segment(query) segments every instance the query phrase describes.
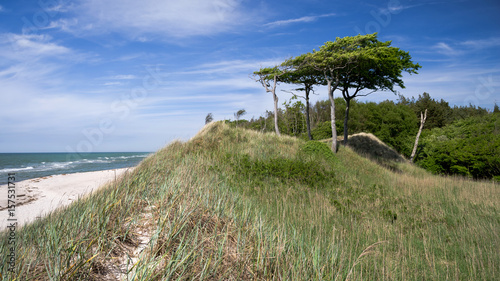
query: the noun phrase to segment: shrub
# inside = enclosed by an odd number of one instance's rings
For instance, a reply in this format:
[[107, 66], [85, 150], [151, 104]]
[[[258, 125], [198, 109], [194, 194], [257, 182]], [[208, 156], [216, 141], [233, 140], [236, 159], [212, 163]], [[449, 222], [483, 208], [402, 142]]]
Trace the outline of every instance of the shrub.
[[332, 161], [336, 159], [334, 154], [327, 144], [317, 141], [307, 141], [301, 148], [301, 152], [306, 154], [315, 156], [324, 157], [324, 158]]

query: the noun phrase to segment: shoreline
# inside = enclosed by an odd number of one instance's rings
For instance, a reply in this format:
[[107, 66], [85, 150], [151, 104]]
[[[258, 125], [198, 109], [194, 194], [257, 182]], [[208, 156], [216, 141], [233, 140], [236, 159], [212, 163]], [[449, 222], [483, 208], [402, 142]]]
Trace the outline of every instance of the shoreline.
[[[98, 189], [108, 183], [120, 178], [124, 173], [132, 171], [135, 167], [117, 169], [65, 174], [55, 175], [21, 181], [15, 183], [16, 189], [15, 207], [14, 218], [17, 219], [17, 229], [42, 217], [58, 208], [66, 206]], [[7, 208], [8, 198], [7, 185], [0, 185], [0, 232], [7, 230], [7, 226], [13, 221], [6, 221], [9, 217], [9, 209]]]

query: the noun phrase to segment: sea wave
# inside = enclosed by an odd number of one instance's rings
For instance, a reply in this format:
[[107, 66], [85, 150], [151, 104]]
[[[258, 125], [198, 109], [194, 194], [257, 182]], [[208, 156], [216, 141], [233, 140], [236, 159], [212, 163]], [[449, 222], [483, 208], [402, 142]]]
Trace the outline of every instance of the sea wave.
[[63, 161], [51, 162], [46, 160], [38, 162], [32, 162], [32, 161], [21, 164], [17, 167], [10, 165], [6, 167], [0, 167], [0, 173], [21, 172], [33, 173], [37, 175], [41, 173], [42, 174], [58, 173], [71, 171], [73, 170], [84, 171], [88, 169], [92, 170], [90, 166], [95, 164], [96, 165], [104, 167], [107, 169], [116, 165], [123, 165], [120, 163], [126, 163], [130, 161], [135, 161], [132, 159], [142, 158], [146, 158], [148, 155], [132, 155], [128, 156], [102, 156], [95, 158], [90, 157], [82, 158], [71, 161]]
[[0, 172], [6, 173], [7, 172], [15, 172], [20, 171], [31, 170], [35, 168], [31, 166], [28, 167], [11, 168], [9, 168], [1, 169]]

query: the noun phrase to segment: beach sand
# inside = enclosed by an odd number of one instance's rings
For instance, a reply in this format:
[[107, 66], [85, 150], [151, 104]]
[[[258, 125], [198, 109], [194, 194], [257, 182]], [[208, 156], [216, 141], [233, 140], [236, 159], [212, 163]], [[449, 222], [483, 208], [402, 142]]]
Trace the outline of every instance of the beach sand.
[[[16, 204], [13, 218], [17, 219], [17, 228], [35, 220], [60, 207], [66, 206], [97, 189], [105, 184], [118, 178], [127, 171], [132, 171], [133, 168], [118, 169], [90, 172], [56, 175], [16, 182]], [[13, 221], [8, 221], [10, 212], [7, 208], [8, 198], [7, 196], [8, 192], [7, 184], [0, 186], [0, 231], [7, 230], [7, 226]]]

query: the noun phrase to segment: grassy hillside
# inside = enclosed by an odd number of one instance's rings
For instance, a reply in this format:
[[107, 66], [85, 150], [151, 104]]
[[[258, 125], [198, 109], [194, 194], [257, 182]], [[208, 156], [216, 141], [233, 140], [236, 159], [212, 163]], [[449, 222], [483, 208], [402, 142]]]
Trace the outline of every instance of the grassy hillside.
[[[211, 123], [187, 143], [175, 142], [144, 160], [135, 171], [91, 196], [18, 231], [16, 275], [8, 274], [5, 254], [0, 257], [0, 271], [4, 280], [164, 280], [444, 280], [493, 280], [500, 275], [500, 203], [500, 187], [490, 182], [474, 182], [457, 178], [435, 176], [406, 163], [393, 163], [397, 169], [387, 169], [343, 146], [335, 156], [325, 144], [228, 127], [221, 123]], [[3, 233], [0, 242], [0, 252], [7, 252], [7, 234]]]

